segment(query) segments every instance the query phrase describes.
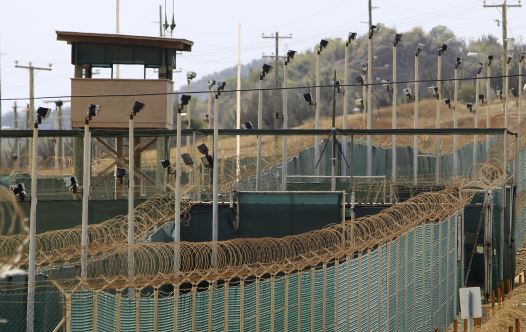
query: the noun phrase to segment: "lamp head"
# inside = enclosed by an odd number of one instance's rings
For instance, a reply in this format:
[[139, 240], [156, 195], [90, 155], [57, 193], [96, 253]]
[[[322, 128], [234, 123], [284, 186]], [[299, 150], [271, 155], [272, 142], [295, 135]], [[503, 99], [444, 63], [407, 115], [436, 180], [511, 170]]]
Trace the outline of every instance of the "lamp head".
[[191, 80], [196, 78], [197, 77], [197, 73], [193, 71], [187, 71], [186, 76], [188, 81], [192, 81]]
[[18, 183], [14, 185], [10, 185], [10, 188], [13, 193], [20, 201], [24, 201], [25, 200], [26, 190], [25, 185], [22, 183]]
[[50, 116], [51, 110], [50, 108], [39, 107], [37, 110], [37, 123], [39, 124], [44, 120]]
[[185, 95], [184, 93], [181, 97], [181, 103], [180, 101], [181, 106], [185, 106], [188, 105], [189, 101], [190, 101], [191, 97], [190, 95]]
[[364, 77], [363, 75], [359, 75], [355, 77], [356, 82], [360, 84], [360, 85], [364, 85], [365, 81]]
[[473, 108], [473, 104], [471, 103], [467, 103], [466, 106], [469, 111], [469, 112], [473, 112], [474, 111]]
[[304, 93], [303, 95], [304, 99], [310, 106], [315, 105], [315, 101], [314, 103], [312, 95], [309, 91], [309, 93]]
[[118, 166], [115, 170], [115, 178], [119, 179], [123, 179], [126, 174], [126, 170], [123, 168], [118, 168]]
[[255, 129], [254, 125], [249, 121], [245, 122], [245, 127], [247, 130], [251, 130]]
[[319, 47], [320, 51], [325, 48], [326, 48], [329, 42], [325, 39], [321, 39], [320, 42]]
[[145, 105], [143, 102], [139, 101], [135, 101], [132, 107], [132, 114], [135, 115], [142, 111], [144, 109]]
[[357, 36], [357, 33], [355, 32], [351, 32], [348, 34], [347, 43], [350, 44], [352, 40], [356, 40]]
[[207, 155], [209, 155], [209, 150], [207, 146], [205, 146], [207, 145], [203, 143], [199, 145], [198, 144], [197, 148], [200, 153], [206, 156]]
[[213, 88], [212, 87], [216, 84], [216, 81], [214, 80], [209, 80], [208, 83], [208, 88], [209, 90]]
[[168, 169], [166, 168], [171, 167], [171, 164], [169, 159], [165, 159], [167, 160], [160, 160], [160, 163], [163, 169]]
[[286, 63], [289, 63], [295, 56], [297, 52], [293, 50], [289, 50], [288, 52], [287, 50], [287, 56]]
[[90, 104], [88, 108], [88, 110], [87, 115], [90, 120], [98, 114], [101, 110], [101, 106], [99, 105], [94, 104]]
[[463, 62], [463, 58], [461, 57], [456, 57], [455, 68], [456, 69], [457, 69], [461, 66]]
[[445, 52], [446, 52], [448, 48], [447, 44], [443, 44], [438, 50], [438, 55], [440, 56]]
[[396, 33], [395, 36], [394, 43], [395, 48], [401, 40], [402, 36], [402, 34], [400, 33]]

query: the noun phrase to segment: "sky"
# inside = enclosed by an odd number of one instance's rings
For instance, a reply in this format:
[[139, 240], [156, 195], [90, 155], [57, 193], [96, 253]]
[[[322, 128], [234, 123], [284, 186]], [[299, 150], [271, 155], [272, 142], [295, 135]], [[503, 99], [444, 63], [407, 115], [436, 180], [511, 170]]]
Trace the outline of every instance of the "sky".
[[[178, 57], [178, 65], [183, 72], [173, 74], [176, 87], [185, 83], [185, 71], [193, 70], [200, 76], [206, 75], [237, 64], [237, 26], [241, 24], [241, 62], [247, 63], [262, 56], [274, 54], [274, 39], [263, 39], [262, 34], [270, 35], [277, 31], [281, 35], [292, 34], [293, 38], [281, 40], [280, 49], [281, 55], [288, 49], [302, 50], [311, 49], [321, 38], [344, 37], [352, 31], [362, 34], [367, 31], [368, 0], [301, 0], [289, 1], [267, 0], [263, 2], [233, 0], [213, 1], [194, 0], [190, 1], [166, 0], [168, 21], [175, 12], [176, 27], [173, 38], [184, 38], [194, 42], [193, 51]], [[56, 30], [104, 33], [114, 33], [116, 17], [115, 0], [17, 0], [0, 0], [0, 53], [2, 98], [29, 97], [29, 75], [27, 70], [14, 68], [15, 60], [25, 66], [31, 61], [33, 65], [45, 67], [52, 63], [52, 71], [39, 71], [35, 76], [35, 96], [66, 96], [70, 94], [70, 79], [73, 75], [73, 67], [70, 62], [70, 47], [67, 43], [56, 40]], [[501, 28], [495, 20], [500, 20], [501, 14], [498, 8], [483, 8], [483, 0], [442, 0], [438, 1], [422, 0], [373, 0], [373, 22], [393, 27], [402, 32], [418, 25], [428, 30], [437, 25], [446, 25], [458, 36], [469, 39], [487, 35], [501, 36]], [[125, 34], [153, 36], [159, 36], [159, 5], [164, 5], [164, 0], [120, 0], [120, 33]], [[526, 7], [510, 9], [508, 13], [508, 36], [519, 39], [526, 34]], [[121, 78], [142, 78], [142, 67], [126, 67], [121, 68]], [[2, 112], [10, 112], [14, 102], [3, 100]], [[36, 101], [36, 107], [44, 105], [42, 101]], [[28, 101], [18, 101], [24, 106]], [[508, 0], [511, 5], [518, 1]], [[497, 3], [488, 0], [487, 4]]]

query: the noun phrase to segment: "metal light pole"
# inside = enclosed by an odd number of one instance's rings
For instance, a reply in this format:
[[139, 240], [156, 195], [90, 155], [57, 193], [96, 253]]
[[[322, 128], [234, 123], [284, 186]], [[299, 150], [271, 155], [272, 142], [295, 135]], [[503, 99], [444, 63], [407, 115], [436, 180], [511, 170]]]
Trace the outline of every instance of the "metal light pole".
[[[459, 70], [462, 63], [462, 57], [457, 57], [454, 69], [454, 97], [453, 116], [454, 128], [456, 129], [458, 126], [457, 111], [458, 111], [457, 107], [458, 103], [458, 96], [459, 80], [458, 82], [459, 74]], [[453, 175], [458, 177], [458, 167], [459, 169], [458, 160], [458, 153], [457, 149], [458, 149], [457, 135], [453, 135]]]
[[[479, 121], [480, 121], [479, 117], [479, 113], [480, 103], [479, 96], [480, 92], [479, 87], [479, 81], [481, 72], [483, 67], [483, 63], [479, 63], [479, 66], [477, 70], [475, 82], [475, 100], [474, 123], [474, 128], [478, 128]], [[475, 166], [478, 158], [477, 147], [478, 136], [474, 134], [473, 139], [473, 147], [472, 164], [473, 170], [475, 170]]]
[[522, 74], [524, 62], [526, 61], [526, 54], [524, 53], [523, 53], [519, 61], [518, 68], [518, 104], [517, 108], [518, 118], [517, 123], [519, 139], [521, 136], [521, 121], [522, 101], [522, 92], [523, 88], [522, 79]]
[[[212, 242], [218, 241], [218, 174], [219, 154], [218, 119], [218, 100], [222, 90], [224, 90], [226, 83], [224, 82], [217, 82], [217, 88], [215, 94], [213, 112], [214, 121], [213, 126], [213, 151], [212, 180], [213, 200], [212, 223]], [[211, 262], [213, 267], [217, 265], [217, 250], [214, 245], [212, 252]]]
[[[368, 46], [368, 57], [367, 80], [367, 102], [366, 106], [367, 116], [367, 129], [372, 129], [372, 113], [373, 109], [372, 100], [372, 84], [373, 80], [372, 75], [373, 64], [372, 61], [373, 57], [372, 50], [372, 42], [375, 29], [377, 29], [377, 26], [369, 25]], [[373, 157], [372, 148], [372, 136], [367, 134], [367, 164], [366, 175], [371, 177], [372, 173], [372, 161]]]
[[[262, 84], [263, 80], [268, 73], [272, 70], [272, 66], [268, 65], [269, 64], [264, 64], [261, 72], [259, 76], [258, 87], [258, 99], [257, 122], [257, 129], [263, 129], [263, 97]], [[256, 191], [260, 190], [259, 189], [260, 182], [261, 162], [261, 145], [262, 139], [261, 135], [257, 135], [257, 145], [256, 168]]]
[[[196, 136], [195, 138], [195, 131], [192, 136], [193, 137], [187, 136], [186, 139], [186, 144], [187, 152], [191, 155], [193, 160], [195, 160], [195, 144]], [[197, 77], [196, 73], [192, 71], [188, 71], [186, 74], [187, 80], [187, 94], [190, 94], [190, 89], [191, 81]], [[187, 128], [190, 129], [192, 128], [192, 122], [191, 124], [192, 119], [191, 114], [192, 109], [190, 103], [187, 106]], [[191, 187], [195, 184], [196, 162], [192, 166], [192, 174], [189, 178], [189, 183]], [[177, 163], [181, 160], [177, 158], [176, 163]]]
[[[346, 89], [350, 89], [350, 87], [345, 87], [349, 80], [348, 81], [349, 74], [348, 74], [350, 51], [351, 41], [356, 39], [357, 33], [351, 32], [348, 36], [347, 40], [345, 44], [344, 61], [344, 74], [343, 83], [344, 87], [343, 110], [343, 125], [342, 127], [344, 130], [348, 128], [348, 100], [349, 96], [345, 90]], [[344, 135], [342, 141], [342, 152], [344, 157], [341, 162], [342, 164], [342, 175], [347, 175], [347, 168], [345, 164], [345, 159], [349, 160], [347, 155], [348, 153], [348, 142], [347, 137], [348, 136]]]
[[[289, 50], [287, 53], [287, 57], [284, 63], [283, 86], [282, 94], [283, 102], [283, 130], [288, 130], [288, 91], [287, 87], [288, 71], [288, 65], [294, 57], [297, 51]], [[287, 174], [288, 152], [288, 137], [285, 135], [283, 135], [282, 142], [282, 173], [281, 190], [286, 192]]]
[[[443, 43], [443, 46], [438, 50], [437, 65], [437, 88], [436, 95], [437, 93], [436, 112], [436, 122], [435, 126], [438, 130], [441, 126], [441, 77], [442, 61], [442, 57], [443, 53], [447, 50], [447, 45]], [[441, 138], [439, 135], [435, 135], [435, 183], [438, 184], [440, 183], [441, 151]]]
[[98, 113], [101, 109], [99, 105], [95, 105], [91, 104], [89, 108], [85, 119], [83, 147], [83, 175], [82, 206], [81, 237], [81, 278], [87, 278], [87, 263], [89, 239], [89, 234], [88, 225], [89, 221], [88, 216], [88, 210], [90, 190], [91, 164], [91, 135], [89, 127], [91, 121]]
[[[397, 66], [397, 46], [401, 39], [402, 35], [397, 33], [393, 44], [392, 53], [392, 109], [392, 129], [397, 129]], [[396, 135], [392, 135], [392, 182], [396, 184], [397, 176], [397, 152], [396, 150], [397, 146]]]
[[[415, 55], [414, 71], [415, 75], [414, 82], [415, 86], [414, 87], [414, 129], [419, 129], [419, 53], [423, 50], [424, 46], [423, 44], [418, 44]], [[414, 135], [413, 142], [413, 185], [417, 186], [418, 182], [418, 165], [419, 143], [419, 139], [418, 135]]]
[[134, 261], [134, 251], [133, 247], [135, 234], [134, 229], [134, 204], [135, 186], [134, 151], [134, 118], [144, 107], [144, 103], [136, 100], [129, 117], [129, 131], [128, 144], [129, 148], [128, 165], [129, 180], [128, 191], [128, 232], [127, 237], [128, 247], [127, 254], [128, 262], [127, 260], [128, 270], [128, 278], [133, 278], [135, 270]]
[[[494, 59], [493, 55], [489, 55], [488, 58], [486, 70], [486, 128], [490, 128], [491, 126], [490, 115], [491, 93], [491, 65]], [[486, 156], [488, 155], [490, 147], [490, 136], [486, 134]]]
[[[315, 111], [315, 129], [320, 129], [320, 111], [321, 99], [320, 76], [320, 55], [324, 48], [328, 45], [328, 40], [322, 39], [316, 49], [316, 88], [315, 90], [316, 94]], [[319, 169], [316, 165], [320, 157], [320, 152], [319, 147], [320, 143], [320, 139], [319, 135], [315, 135], [314, 152], [314, 174], [319, 176]]]
[[38, 126], [42, 120], [48, 117], [51, 112], [51, 109], [40, 107], [37, 111], [37, 121], [34, 122], [33, 135], [31, 170], [31, 197], [30, 216], [29, 239], [29, 253], [28, 276], [28, 283], [26, 321], [26, 329], [30, 332], [34, 331], [34, 306], [36, 282], [35, 283], [36, 257], [36, 244], [37, 200], [38, 154]]

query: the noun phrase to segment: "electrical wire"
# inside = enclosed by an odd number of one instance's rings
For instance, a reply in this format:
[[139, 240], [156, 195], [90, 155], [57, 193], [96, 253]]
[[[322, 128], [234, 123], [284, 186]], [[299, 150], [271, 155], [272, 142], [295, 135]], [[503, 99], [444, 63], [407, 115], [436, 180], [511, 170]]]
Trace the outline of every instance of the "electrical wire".
[[[181, 92], [144, 93], [122, 94], [106, 94], [84, 95], [70, 95], [44, 96], [34, 97], [33, 100], [51, 99], [78, 98], [114, 97], [149, 96], [175, 95], [188, 94], [206, 94], [216, 91], [202, 90], [197, 91]], [[407, 80], [391, 82], [389, 84], [429, 83], [440, 82], [464, 81], [481, 80], [486, 79], [511, 78], [520, 77], [518, 76], [526, 77], [526, 74], [513, 74], [509, 75], [481, 76], [479, 78], [473, 77], [465, 77], [454, 79], [455, 78], [433, 79], [411, 80]], [[312, 89], [317, 87], [324, 88], [334, 88], [334, 85], [304, 85], [306, 86], [284, 87], [274, 87], [258, 88], [236, 89], [222, 90], [221, 93], [244, 92], [269, 91], [284, 90]], [[375, 83], [353, 84], [340, 84], [341, 87], [359, 87], [371, 85], [372, 86], [383, 86], [387, 83], [379, 82], [373, 82]], [[26, 97], [17, 97], [15, 98], [1, 98], [0, 101], [16, 101], [29, 100], [32, 98]]]

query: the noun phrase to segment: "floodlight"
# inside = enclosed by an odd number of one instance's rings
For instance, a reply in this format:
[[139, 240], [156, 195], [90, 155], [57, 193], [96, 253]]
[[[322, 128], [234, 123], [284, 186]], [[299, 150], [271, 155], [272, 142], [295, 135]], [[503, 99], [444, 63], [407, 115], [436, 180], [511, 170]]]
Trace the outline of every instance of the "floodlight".
[[425, 46], [425, 44], [419, 43], [417, 45], [416, 52], [416, 56], [417, 56], [424, 50]]
[[333, 82], [333, 84], [337, 91], [337, 93], [341, 93], [342, 89], [341, 91], [341, 84], [339, 80], [337, 80]]
[[479, 63], [477, 69], [477, 74], [478, 74], [480, 75], [482, 71], [483, 67], [483, 63]]
[[123, 168], [118, 168], [118, 166], [115, 170], [114, 176], [118, 179], [123, 179], [126, 174], [126, 170]]
[[440, 55], [441, 55], [448, 49], [447, 44], [443, 44], [440, 48], [439, 46], [438, 53]]
[[197, 73], [192, 71], [188, 71], [186, 74], [187, 80], [190, 81], [193, 79], [197, 77]]
[[20, 201], [24, 201], [25, 200], [26, 190], [25, 185], [22, 183], [17, 183], [19, 184], [11, 185], [10, 184], [10, 188], [13, 193]]
[[255, 129], [254, 125], [249, 121], [245, 122], [245, 127], [247, 130], [251, 130]]
[[500, 99], [503, 99], [503, 91], [501, 90], [496, 90], [496, 92]]
[[189, 101], [190, 101], [191, 97], [190, 95], [185, 95], [184, 93], [181, 97], [181, 106], [183, 106], [188, 105]]
[[283, 115], [279, 112], [276, 112], [275, 115], [275, 119], [278, 120], [282, 120], [284, 119]]
[[192, 156], [188, 153], [183, 153], [182, 155], [181, 153], [181, 158], [186, 166], [190, 166], [194, 165], [194, 162]]
[[451, 108], [451, 99], [449, 98], [445, 98], [447, 99], [444, 99], [445, 104], [449, 107], [447, 108]]
[[285, 63], [287, 64], [288, 63], [295, 57], [295, 55], [297, 52], [293, 50], [289, 50], [287, 53], [287, 58]]
[[494, 56], [492, 55], [488, 55], [488, 65], [491, 65], [493, 60], [494, 60]]
[[260, 74], [260, 80], [263, 80], [266, 75], [271, 72], [272, 68], [272, 66], [267, 64], [263, 64], [261, 73]]
[[208, 114], [205, 114], [205, 120], [203, 120], [207, 123], [209, 123], [209, 118]]
[[355, 32], [350, 32], [348, 35], [347, 43], [349, 43], [352, 41], [350, 40], [355, 40], [357, 37], [357, 33]]
[[389, 92], [391, 90], [390, 81], [386, 79], [382, 79], [381, 82], [383, 86], [386, 90], [387, 91]]
[[519, 61], [521, 63], [523, 63], [526, 58], [526, 53], [522, 53]]
[[51, 110], [50, 108], [39, 107], [37, 110], [37, 123], [39, 124], [44, 120], [50, 116]]
[[310, 106], [315, 105], [315, 101], [314, 103], [312, 95], [309, 91], [309, 93], [304, 93], [303, 95], [304, 99]]
[[430, 86], [432, 87], [428, 87], [429, 92], [431, 93], [433, 97], [439, 98], [439, 94], [438, 87], [434, 86]]
[[466, 106], [469, 111], [469, 112], [473, 112], [474, 111], [473, 108], [473, 104], [471, 103], [467, 103]]
[[208, 83], [208, 89], [210, 90], [217, 82], [214, 80], [209, 80]]
[[412, 92], [410, 88], [405, 88], [402, 90], [404, 95], [410, 99], [412, 99]]
[[171, 167], [171, 164], [169, 159], [165, 159], [167, 160], [160, 160], [160, 163], [163, 169], [167, 169], [167, 168]]
[[371, 25], [370, 30], [369, 32], [371, 37], [376, 33], [379, 31], [380, 27], [379, 25]]
[[363, 107], [364, 106], [364, 102], [363, 99], [355, 99], [354, 102], [355, 106], [359, 107]]
[[510, 89], [510, 93], [514, 96], [512, 97], [517, 97], [519, 96], [518, 89], [517, 89], [514, 87]]
[[394, 46], [396, 47], [401, 40], [402, 36], [402, 34], [400, 33], [396, 33], [395, 35]]
[[213, 167], [213, 163], [214, 161], [212, 156], [208, 155], [201, 157], [201, 160], [205, 168], [211, 168]]
[[64, 102], [61, 100], [56, 100], [55, 103], [56, 107], [58, 108], [62, 107]]
[[483, 104], [485, 103], [485, 95], [483, 94], [479, 94], [478, 99], [479, 97], [479, 101]]
[[461, 57], [457, 57], [456, 60], [455, 65], [455, 69], [458, 69], [463, 62], [463, 58]]
[[512, 55], [510, 55], [512, 54], [508, 55], [507, 60], [507, 64], [510, 64], [513, 59]]
[[65, 183], [66, 187], [66, 188], [70, 189], [73, 193], [76, 193], [78, 191], [78, 187], [79, 188], [77, 179], [73, 176], [68, 176], [63, 179]]
[[367, 73], [368, 69], [368, 64], [363, 64], [362, 67], [362, 73], [365, 75]]
[[218, 91], [220, 91], [224, 90], [226, 86], [226, 82], [224, 81], [220, 82], [216, 82]]
[[204, 155], [209, 155], [209, 150], [205, 143], [203, 143], [199, 145], [198, 144], [197, 148], [200, 153]]
[[325, 39], [321, 39], [320, 42], [319, 47], [320, 45], [320, 51], [325, 48], [326, 48], [329, 42]]
[[143, 102], [139, 101], [135, 101], [132, 108], [132, 114], [135, 115], [144, 109], [145, 105]]
[[89, 120], [90, 120], [98, 114], [101, 110], [101, 106], [99, 105], [94, 104], [90, 104], [89, 109], [88, 107], [88, 112], [87, 116]]
[[360, 85], [364, 85], [365, 81], [363, 75], [359, 75], [355, 77], [355, 79]]

